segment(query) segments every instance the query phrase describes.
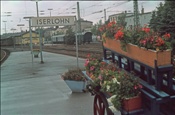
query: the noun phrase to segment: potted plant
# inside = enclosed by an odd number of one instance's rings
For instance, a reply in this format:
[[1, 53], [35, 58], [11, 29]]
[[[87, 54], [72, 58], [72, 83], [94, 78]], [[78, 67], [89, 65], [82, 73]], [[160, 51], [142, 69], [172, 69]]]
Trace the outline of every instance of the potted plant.
[[77, 69], [71, 69], [66, 72], [62, 75], [62, 78], [68, 86], [72, 91], [73, 92], [84, 92], [84, 90], [86, 87], [86, 80], [83, 74], [81, 69], [77, 68], [79, 69], [75, 68]]
[[111, 93], [113, 95], [108, 99], [109, 103], [112, 103], [114, 107], [118, 110], [120, 110], [122, 107], [126, 112], [134, 110], [142, 108], [141, 107], [141, 97], [140, 88], [142, 88], [142, 86], [140, 84], [138, 79], [137, 78], [122, 71], [121, 71], [117, 73], [116, 73], [112, 80], [108, 81], [107, 81], [103, 84], [102, 85], [103, 90]]
[[99, 72], [100, 68], [100, 64], [102, 61], [102, 59], [92, 54], [88, 54], [84, 65], [86, 70], [86, 74], [90, 76], [92, 80], [95, 80], [95, 77], [98, 77], [100, 70]]
[[[109, 99], [116, 109], [120, 110], [121, 107], [125, 109], [126, 111], [130, 111], [141, 108], [141, 101], [140, 88], [142, 87], [140, 84], [138, 79], [132, 75], [128, 74], [121, 69], [119, 68], [117, 68], [116, 64], [103, 62], [104, 61], [99, 61], [97, 65], [98, 65], [99, 68], [97, 72], [97, 70], [95, 71], [99, 74], [89, 74], [91, 79], [90, 85], [89, 85], [88, 89], [92, 94], [96, 94], [94, 93], [101, 91], [108, 95], [109, 96], [111, 96], [111, 98]], [[89, 68], [87, 68], [87, 64], [88, 66], [91, 62], [91, 61], [88, 57], [88, 60], [86, 60], [85, 65], [86, 68], [89, 72]], [[131, 104], [132, 102], [131, 106], [128, 107], [129, 102], [130, 104], [130, 99], [132, 101]], [[135, 105], [134, 107], [133, 102], [134, 100]], [[95, 60], [94, 58], [93, 60]]]
[[[146, 26], [143, 28], [138, 28], [134, 30], [127, 30], [122, 27], [123, 26], [116, 25], [118, 24], [114, 22], [110, 22], [110, 23], [99, 28], [103, 35], [102, 37], [104, 42], [103, 43], [104, 48], [106, 48], [121, 54], [143, 63], [151, 67], [155, 67], [155, 62], [153, 61], [157, 60], [157, 66], [171, 64], [171, 51], [170, 42], [168, 42], [168, 38], [169, 40], [171, 36], [169, 33], [165, 33], [164, 35], [160, 35], [156, 33], [151, 30]], [[166, 54], [166, 59], [165, 57]]]

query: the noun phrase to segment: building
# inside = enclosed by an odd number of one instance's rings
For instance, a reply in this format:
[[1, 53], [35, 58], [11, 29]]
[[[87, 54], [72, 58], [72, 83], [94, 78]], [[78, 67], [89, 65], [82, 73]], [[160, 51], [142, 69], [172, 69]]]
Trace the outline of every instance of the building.
[[[139, 13], [139, 23], [142, 28], [145, 24], [148, 25], [149, 25], [149, 23], [152, 17], [152, 12], [146, 12], [145, 14], [144, 9], [143, 7], [141, 13]], [[134, 14], [133, 13], [129, 13], [125, 12], [126, 13], [126, 17], [125, 20], [127, 24], [126, 25], [127, 30], [128, 29], [134, 27]], [[118, 14], [114, 14], [109, 16], [109, 20], [110, 22], [114, 21], [117, 22], [118, 21], [118, 17], [124, 13], [120, 13]]]
[[[1, 43], [2, 47], [4, 45], [18, 45], [25, 44], [23, 45], [30, 44], [30, 32], [28, 31], [24, 31], [26, 32], [14, 33], [10, 33], [2, 35], [0, 41], [1, 39]], [[34, 31], [32, 31], [32, 43], [35, 44], [39, 44], [39, 34]], [[42, 36], [42, 41], [44, 44], [44, 39]]]
[[[30, 42], [30, 32], [28, 31], [24, 33], [20, 36], [22, 39], [22, 44], [29, 44]], [[39, 38], [39, 34], [34, 31], [32, 31], [32, 43], [35, 44], [39, 44], [40, 42]], [[40, 38], [42, 39], [42, 43], [44, 43], [44, 39], [45, 41], [44, 37]]]
[[20, 37], [23, 32], [19, 33], [9, 33], [1, 35], [1, 40], [0, 38], [1, 44], [1, 46], [5, 46], [10, 45], [20, 44], [21, 42], [21, 41]]
[[[117, 13], [119, 14], [114, 14], [109, 16], [109, 21], [112, 22], [112, 21], [117, 22], [119, 20], [119, 16], [123, 14], [124, 13]], [[129, 13], [125, 12], [127, 18], [127, 16], [129, 16], [133, 15], [133, 13]]]
[[[148, 25], [149, 25], [149, 23], [152, 17], [152, 12], [146, 12], [148, 13], [143, 13], [139, 14], [139, 23], [142, 28], [145, 24]], [[126, 16], [125, 20], [127, 23], [126, 28], [130, 28], [134, 27], [134, 15], [130, 15], [132, 16]]]
[[[88, 33], [90, 29], [91, 30], [93, 23], [93, 22], [81, 19], [80, 24], [81, 22], [81, 31], [84, 32], [88, 31]], [[65, 27], [60, 27], [57, 29], [51, 32], [51, 35], [57, 35], [61, 33], [62, 34], [66, 34], [67, 29], [66, 25]], [[75, 25], [72, 26], [72, 31], [75, 32], [76, 32], [76, 27], [77, 26], [78, 28], [78, 23], [74, 22], [76, 23], [76, 26]]]

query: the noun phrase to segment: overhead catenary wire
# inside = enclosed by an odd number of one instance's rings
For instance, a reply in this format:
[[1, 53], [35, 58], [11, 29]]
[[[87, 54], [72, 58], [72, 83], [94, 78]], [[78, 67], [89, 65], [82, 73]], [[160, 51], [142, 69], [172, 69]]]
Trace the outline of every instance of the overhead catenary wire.
[[[110, 6], [104, 9], [110, 9], [117, 6], [120, 6], [126, 3], [131, 2], [129, 1], [125, 1], [121, 3], [115, 5], [114, 3], [113, 6]], [[101, 10], [95, 11], [87, 15], [86, 15], [82, 17], [86, 17], [97, 13], [102, 13], [103, 9]]]

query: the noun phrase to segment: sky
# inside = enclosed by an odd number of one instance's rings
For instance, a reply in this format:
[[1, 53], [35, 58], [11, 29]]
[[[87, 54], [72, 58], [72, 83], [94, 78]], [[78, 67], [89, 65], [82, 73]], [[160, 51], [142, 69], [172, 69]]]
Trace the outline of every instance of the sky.
[[[68, 1], [64, 1], [54, 0], [56, 1], [39, 0], [38, 2], [39, 16], [42, 17], [49, 17], [51, 12], [51, 16], [77, 16], [77, 2], [79, 2], [80, 12], [80, 17], [84, 19], [85, 20], [92, 21], [94, 25], [95, 24], [99, 22], [99, 20], [103, 20], [101, 21], [104, 22], [104, 9], [106, 9], [106, 16], [108, 20], [109, 15], [120, 13], [124, 11], [133, 12], [133, 1], [124, 0], [112, 1], [87, 1], [81, 0], [83, 1], [73, 1], [75, 0]], [[29, 26], [28, 22], [24, 17], [34, 16], [35, 18], [37, 15], [36, 4], [36, 0], [25, 0], [21, 1], [11, 0], [2, 0], [1, 3], [1, 34], [5, 33], [5, 29], [7, 33], [18, 32], [22, 29], [23, 31], [28, 30]], [[140, 12], [142, 7], [144, 8], [145, 12], [150, 12], [154, 10], [156, 10], [156, 8], [162, 1], [147, 0], [147, 1], [140, 0], [138, 3], [139, 10]], [[19, 25], [22, 24], [25, 26], [16, 26]], [[48, 9], [52, 9], [53, 10], [48, 10]], [[12, 29], [16, 29], [17, 30], [12, 30]]]

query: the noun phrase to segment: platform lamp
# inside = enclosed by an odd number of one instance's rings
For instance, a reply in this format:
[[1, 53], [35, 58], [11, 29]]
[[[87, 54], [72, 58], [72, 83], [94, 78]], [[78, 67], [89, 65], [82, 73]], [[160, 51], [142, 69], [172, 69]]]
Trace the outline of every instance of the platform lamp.
[[54, 10], [51, 8], [47, 9], [50, 11], [50, 18], [51, 16], [51, 10]]
[[33, 47], [32, 38], [31, 25], [31, 20], [32, 16], [30, 17], [24, 17], [24, 19], [30, 19], [26, 21], [29, 21], [29, 26], [30, 38], [30, 48], [32, 56], [32, 66], [33, 64]]
[[[11, 13], [12, 12], [3, 12], [6, 14], [1, 16], [6, 17], [12, 16]], [[7, 32], [6, 25], [7, 21], [3, 21], [5, 25], [5, 35]]]
[[13, 32], [13, 39], [14, 49], [16, 49], [15, 44], [16, 44], [16, 40], [14, 36], [14, 31], [17, 30], [13, 28], [11, 29]]
[[[38, 27], [39, 31], [39, 35], [40, 47], [40, 52], [41, 60], [41, 64], [45, 63], [44, 62], [43, 60], [42, 49], [42, 44], [44, 43], [40, 43], [44, 40], [41, 40], [40, 29], [40, 27]], [[36, 3], [36, 5], [37, 17], [39, 17], [38, 2], [38, 1], [42, 1], [40, 0], [32, 0], [30, 1], [35, 1]]]
[[5, 35], [6, 33], [6, 22], [8, 21], [3, 21], [5, 25]]
[[20, 27], [21, 35], [21, 48], [23, 52], [23, 46], [22, 37], [23, 39], [22, 34], [22, 27], [25, 25], [23, 24], [18, 24], [16, 25]]

